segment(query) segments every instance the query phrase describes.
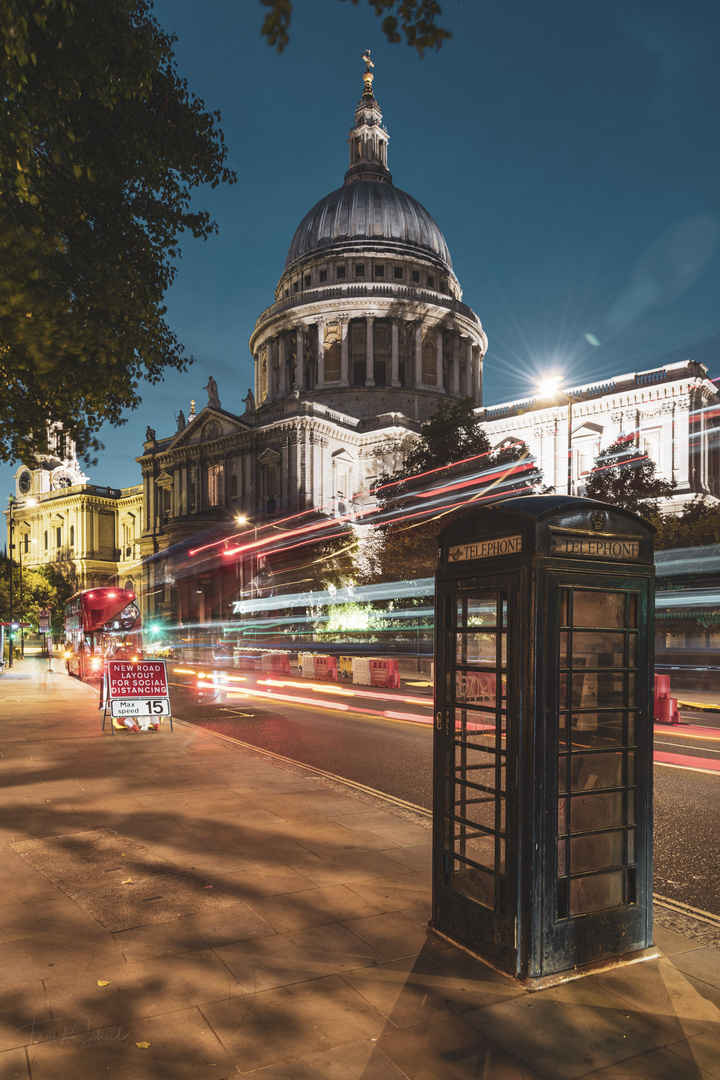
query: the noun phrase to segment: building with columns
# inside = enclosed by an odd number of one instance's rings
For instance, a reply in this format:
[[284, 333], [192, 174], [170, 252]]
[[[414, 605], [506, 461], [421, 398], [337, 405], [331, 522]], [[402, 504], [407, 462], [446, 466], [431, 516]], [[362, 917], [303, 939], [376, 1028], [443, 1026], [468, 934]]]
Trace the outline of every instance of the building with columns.
[[664, 507], [666, 512], [678, 510], [700, 495], [712, 502], [720, 498], [720, 396], [703, 363], [688, 359], [646, 371], [617, 376], [597, 383], [568, 388], [555, 403], [535, 397], [477, 410], [493, 445], [497, 446], [507, 439], [526, 443], [540, 470], [545, 484], [559, 491], [583, 496], [587, 477], [599, 452], [614, 443], [622, 435], [633, 436], [637, 445], [657, 465], [657, 476], [676, 483], [675, 491]]
[[54, 432], [47, 456], [16, 472], [15, 530], [25, 565], [58, 564], [81, 589], [111, 579], [135, 589], [142, 582], [147, 614], [160, 613], [179, 619], [218, 619], [227, 606], [222, 596], [238, 588], [209, 566], [180, 582], [163, 552], [181, 553], [196, 536], [235, 532], [238, 514], [256, 526], [309, 510], [331, 517], [372, 502], [376, 478], [401, 466], [404, 445], [444, 400], [470, 396], [495, 448], [511, 440], [526, 443], [549, 487], [581, 495], [597, 452], [629, 433], [657, 464], [659, 475], [677, 483], [669, 508], [679, 508], [697, 495], [720, 499], [720, 459], [716, 424], [720, 398], [705, 366], [690, 355], [676, 363], [568, 389], [554, 402], [531, 398], [487, 407], [483, 406], [483, 367], [488, 343], [478, 315], [465, 303], [442, 232], [427, 210], [393, 183], [388, 166], [388, 136], [375, 95], [368, 56], [362, 90], [348, 138], [350, 163], [342, 184], [310, 209], [296, 229], [271, 303], [258, 318], [250, 336], [255, 385], [244, 394], [239, 384], [219, 388], [212, 377], [207, 381], [207, 404], [180, 414], [174, 431], [157, 433], [148, 427], [141, 457], [142, 485], [119, 490], [97, 487], [80, 471], [72, 446]]
[[[96, 587], [114, 579], [133, 589], [140, 584], [139, 564], [143, 509], [143, 491], [141, 485], [120, 489], [97, 486], [84, 474], [77, 460], [74, 444], [57, 426], [49, 430], [47, 452], [37, 457], [32, 468], [24, 465], [15, 472], [15, 492], [12, 509], [15, 561], [28, 568], [54, 565], [77, 590]], [[9, 524], [10, 509], [5, 509], [5, 514]]]
[[253, 521], [314, 509], [328, 514], [343, 513], [353, 497], [362, 504], [379, 476], [400, 466], [400, 443], [435, 411], [440, 400], [470, 395], [478, 406], [482, 403], [482, 369], [487, 340], [478, 317], [464, 302], [443, 235], [430, 214], [413, 197], [394, 186], [388, 166], [388, 134], [373, 89], [373, 77], [367, 57], [362, 93], [349, 136], [349, 166], [342, 186], [320, 200], [304, 217], [294, 234], [272, 304], [259, 316], [249, 341], [255, 368], [255, 387], [247, 392], [239, 412], [239, 390], [223, 388], [223, 408], [214, 379], [208, 381], [208, 406], [181, 419], [177, 431], [158, 439], [150, 428], [141, 459], [146, 513], [141, 552], [146, 557], [241, 513]]

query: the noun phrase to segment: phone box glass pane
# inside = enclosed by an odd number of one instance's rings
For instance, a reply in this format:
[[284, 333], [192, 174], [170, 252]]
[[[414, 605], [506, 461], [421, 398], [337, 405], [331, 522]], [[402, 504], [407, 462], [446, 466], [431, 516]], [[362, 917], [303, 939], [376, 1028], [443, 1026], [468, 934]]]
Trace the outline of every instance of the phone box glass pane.
[[573, 625], [577, 627], [582, 626], [588, 627], [623, 628], [625, 624], [626, 602], [626, 594], [617, 592], [601, 592], [578, 590], [574, 590], [573, 599]]
[[571, 820], [570, 831], [574, 833], [615, 827], [623, 824], [623, 797], [621, 792], [607, 793], [576, 795], [571, 798]]
[[621, 869], [617, 871], [576, 879], [570, 881], [570, 914], [574, 915], [616, 907], [623, 903], [623, 883], [624, 873]]
[[573, 791], [593, 790], [599, 788], [619, 787], [623, 781], [623, 752], [614, 753], [573, 754], [571, 761], [571, 782]]
[[624, 855], [624, 834], [622, 829], [614, 832], [602, 833], [590, 836], [574, 837], [570, 842], [570, 873], [575, 874], [623, 865]]
[[452, 886], [454, 891], [472, 900], [482, 906], [494, 910], [495, 880], [493, 875], [476, 868], [468, 866], [460, 861], [455, 861], [454, 866]]

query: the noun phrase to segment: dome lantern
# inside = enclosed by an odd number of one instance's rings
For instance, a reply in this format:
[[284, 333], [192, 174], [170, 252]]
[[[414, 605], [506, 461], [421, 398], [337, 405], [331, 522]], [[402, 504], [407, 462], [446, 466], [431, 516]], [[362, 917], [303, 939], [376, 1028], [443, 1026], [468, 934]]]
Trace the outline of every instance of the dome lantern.
[[387, 167], [387, 146], [389, 138], [387, 131], [382, 124], [382, 114], [373, 92], [372, 85], [374, 77], [370, 69], [375, 66], [370, 58], [370, 50], [366, 50], [362, 58], [366, 65], [366, 70], [363, 76], [364, 87], [362, 97], [356, 108], [354, 125], [348, 136], [350, 151], [350, 165], [345, 177], [345, 185], [360, 180], [368, 180], [392, 184], [392, 177]]

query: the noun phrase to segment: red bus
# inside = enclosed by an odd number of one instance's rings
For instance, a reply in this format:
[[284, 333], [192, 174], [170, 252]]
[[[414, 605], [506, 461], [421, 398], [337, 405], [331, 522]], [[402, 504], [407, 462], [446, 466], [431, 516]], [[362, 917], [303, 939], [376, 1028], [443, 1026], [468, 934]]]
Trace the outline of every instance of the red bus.
[[108, 658], [129, 659], [142, 657], [141, 615], [134, 592], [116, 587], [101, 587], [76, 593], [64, 603], [64, 630], [65, 658], [68, 673], [82, 679], [99, 678], [102, 674], [104, 660]]

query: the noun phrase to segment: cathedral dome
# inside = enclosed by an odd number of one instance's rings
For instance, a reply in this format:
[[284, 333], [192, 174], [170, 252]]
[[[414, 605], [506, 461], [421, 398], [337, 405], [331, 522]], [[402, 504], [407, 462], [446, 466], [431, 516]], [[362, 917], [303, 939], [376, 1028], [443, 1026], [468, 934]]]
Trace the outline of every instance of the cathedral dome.
[[419, 202], [390, 183], [367, 179], [357, 179], [332, 192], [319, 201], [305, 216], [296, 230], [286, 258], [285, 269], [308, 256], [331, 254], [335, 250], [351, 253], [354, 248], [365, 250], [378, 245], [389, 254], [423, 255], [438, 258], [448, 270], [452, 268], [450, 255], [444, 238], [436, 222]]

